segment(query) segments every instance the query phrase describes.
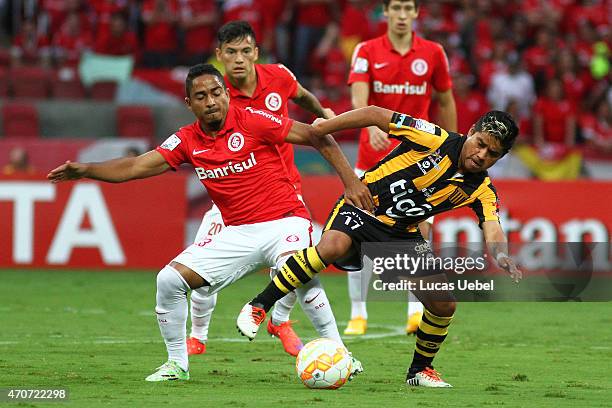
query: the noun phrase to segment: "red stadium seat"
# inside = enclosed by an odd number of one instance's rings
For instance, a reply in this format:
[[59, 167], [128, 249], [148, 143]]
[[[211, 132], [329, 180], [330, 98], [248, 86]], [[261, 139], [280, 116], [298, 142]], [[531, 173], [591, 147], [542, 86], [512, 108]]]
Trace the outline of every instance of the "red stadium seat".
[[86, 97], [86, 91], [80, 80], [77, 71], [71, 68], [61, 68], [53, 74], [51, 81], [51, 94], [53, 98], [72, 99], [82, 99]]
[[103, 100], [110, 101], [114, 100], [117, 88], [117, 83], [113, 81], [100, 81], [93, 84], [90, 89], [90, 98], [97, 100]]
[[3, 129], [2, 134], [7, 137], [31, 137], [40, 137], [40, 129], [38, 112], [35, 106], [30, 104], [12, 103], [8, 103], [2, 106], [2, 119]]
[[150, 140], [154, 139], [155, 133], [155, 129], [154, 116], [152, 110], [149, 106], [129, 106], [119, 106], [117, 109], [117, 132], [120, 137], [145, 137]]
[[14, 98], [30, 98], [43, 99], [49, 97], [49, 86], [50, 72], [43, 68], [32, 66], [14, 68], [9, 71], [9, 85]]

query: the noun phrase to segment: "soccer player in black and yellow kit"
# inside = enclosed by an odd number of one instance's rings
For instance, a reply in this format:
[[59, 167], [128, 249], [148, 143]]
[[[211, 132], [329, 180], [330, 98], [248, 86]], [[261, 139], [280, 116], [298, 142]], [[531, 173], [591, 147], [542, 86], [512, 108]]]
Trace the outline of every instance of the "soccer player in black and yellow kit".
[[[409, 256], [415, 256], [422, 251], [424, 240], [416, 228], [418, 223], [430, 216], [464, 206], [470, 206], [477, 216], [486, 241], [499, 266], [506, 270], [517, 283], [522, 275], [508, 254], [507, 241], [499, 223], [496, 192], [486, 171], [510, 150], [518, 134], [518, 127], [510, 115], [500, 111], [491, 111], [481, 117], [472, 127], [466, 137], [443, 129], [429, 122], [374, 106], [352, 110], [330, 120], [316, 120], [315, 127], [320, 134], [331, 133], [343, 129], [376, 126], [402, 142], [375, 166], [365, 173], [362, 179], [372, 194], [376, 207], [372, 213], [348, 204], [342, 198], [332, 211], [319, 244], [295, 253], [284, 265], [266, 289], [242, 309], [237, 321], [240, 332], [251, 339], [255, 337], [260, 321], [276, 300], [305, 283], [332, 262], [342, 269], [353, 269], [361, 266], [361, 242], [402, 242]], [[406, 380], [409, 385], [432, 387], [450, 387], [433, 368], [432, 362], [447, 334], [456, 306], [452, 293], [448, 291], [416, 291], [415, 294], [425, 306], [424, 314], [416, 334], [416, 347]], [[439, 270], [422, 269], [412, 276], [427, 282], [447, 282], [446, 275]]]

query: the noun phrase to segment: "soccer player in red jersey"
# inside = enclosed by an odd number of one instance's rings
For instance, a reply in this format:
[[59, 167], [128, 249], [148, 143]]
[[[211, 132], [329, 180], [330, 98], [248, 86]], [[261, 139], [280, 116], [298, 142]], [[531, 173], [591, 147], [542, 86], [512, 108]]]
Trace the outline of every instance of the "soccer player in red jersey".
[[[418, 37], [412, 29], [414, 21], [419, 15], [419, 0], [383, 0], [383, 10], [387, 20], [387, 31], [385, 35], [358, 44], [354, 50], [348, 82], [351, 88], [351, 101], [354, 109], [375, 105], [428, 120], [428, 111], [435, 91], [439, 102], [440, 122], [441, 126], [451, 131], [457, 131], [457, 119], [455, 103], [451, 90], [452, 84], [446, 55], [441, 44]], [[359, 176], [372, 167], [398, 145], [399, 141], [389, 139], [385, 133], [376, 127], [369, 127], [361, 130], [357, 160], [355, 171]], [[370, 267], [364, 270], [352, 272], [348, 274], [348, 284], [351, 301], [351, 319], [344, 333], [350, 335], [363, 335], [367, 329], [367, 311], [365, 299], [367, 284], [371, 275]], [[423, 305], [410, 293], [406, 331], [409, 335], [415, 332], [423, 311]], [[433, 217], [420, 223], [419, 227], [424, 237], [429, 240]]]
[[[244, 109], [229, 105], [229, 93], [221, 73], [208, 63], [191, 67], [186, 80], [186, 103], [197, 119], [193, 124], [184, 126], [155, 149], [136, 157], [129, 157], [97, 163], [74, 163], [69, 161], [51, 171], [47, 176], [53, 183], [84, 178], [113, 182], [122, 182], [159, 175], [184, 163], [189, 163], [221, 211], [226, 227], [218, 234], [189, 246], [160, 271], [157, 277], [156, 311], [158, 323], [168, 351], [168, 361], [147, 377], [146, 381], [189, 380], [187, 347], [186, 343], [187, 295], [188, 290], [205, 287], [208, 293], [213, 294], [248, 274], [261, 268], [279, 266], [294, 252], [310, 243], [311, 222], [308, 213], [289, 178], [276, 146], [286, 142], [314, 146], [337, 171], [345, 186], [345, 195], [348, 202], [369, 211], [374, 209], [373, 199], [367, 188], [354, 174], [338, 145], [329, 135], [317, 136], [313, 127], [251, 107]], [[362, 371], [361, 364], [355, 359], [353, 373]]]
[[[283, 64], [256, 64], [258, 53], [254, 31], [248, 23], [243, 21], [234, 21], [226, 24], [219, 29], [216, 56], [226, 69], [225, 80], [229, 91], [231, 105], [243, 108], [249, 107], [266, 110], [283, 117], [288, 117], [288, 104], [290, 99], [310, 112], [320, 117], [329, 118], [334, 117], [334, 112], [323, 108], [317, 98], [300, 84], [292, 73]], [[339, 338], [336, 323], [324, 290], [317, 285], [307, 293], [291, 294], [279, 301], [274, 309], [267, 326], [268, 332], [280, 339], [286, 352], [295, 356], [304, 345], [293, 329], [289, 320], [289, 315], [298, 298], [305, 312], [319, 333], [324, 337]], [[205, 353], [209, 325], [217, 298], [216, 294], [210, 296], [197, 290], [192, 292], [191, 301], [191, 334], [187, 341], [189, 355]], [[299, 198], [302, 199], [300, 174], [295, 164], [293, 145], [286, 143], [277, 146], [290, 181], [294, 186]], [[205, 215], [196, 235], [195, 243], [201, 241], [208, 236], [219, 232], [224, 226], [223, 219], [216, 204]], [[309, 302], [317, 296], [317, 303]]]

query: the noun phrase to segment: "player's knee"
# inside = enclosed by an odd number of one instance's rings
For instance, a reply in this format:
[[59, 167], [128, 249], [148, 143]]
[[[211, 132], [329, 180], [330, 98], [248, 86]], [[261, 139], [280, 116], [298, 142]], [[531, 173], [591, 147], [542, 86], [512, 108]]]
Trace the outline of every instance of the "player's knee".
[[453, 300], [449, 301], [433, 302], [432, 306], [430, 311], [435, 315], [441, 317], [450, 317], [454, 315], [456, 308], [456, 302]]
[[350, 237], [342, 232], [330, 230], [325, 232], [316, 248], [320, 256], [325, 263], [330, 264], [334, 262], [346, 254], [352, 245], [352, 241]]
[[157, 275], [156, 281], [157, 291], [157, 298], [166, 298], [180, 292], [184, 294], [189, 290], [189, 286], [175, 269], [169, 266], [165, 266]]

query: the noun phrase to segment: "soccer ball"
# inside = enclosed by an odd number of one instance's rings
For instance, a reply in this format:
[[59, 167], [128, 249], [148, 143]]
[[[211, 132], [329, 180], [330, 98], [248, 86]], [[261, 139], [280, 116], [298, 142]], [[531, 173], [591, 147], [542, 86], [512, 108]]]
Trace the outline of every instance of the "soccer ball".
[[350, 375], [352, 366], [352, 359], [348, 351], [344, 346], [329, 338], [320, 338], [310, 342], [303, 347], [297, 356], [296, 365], [296, 369], [298, 376], [302, 382], [307, 388], [318, 389], [337, 389], [346, 383]]

